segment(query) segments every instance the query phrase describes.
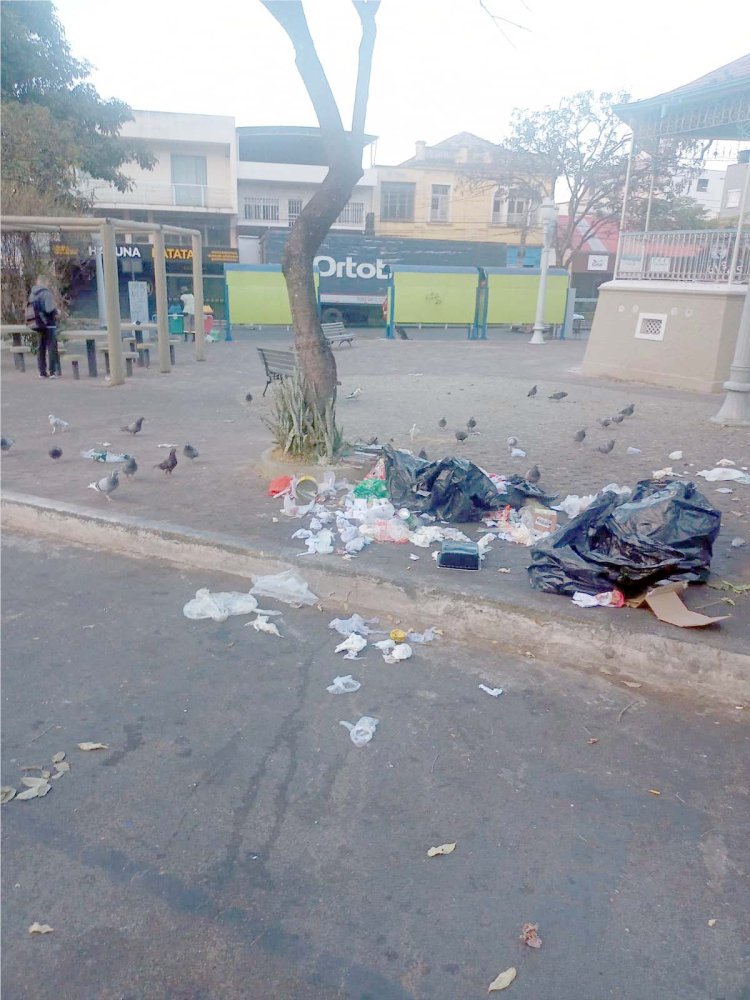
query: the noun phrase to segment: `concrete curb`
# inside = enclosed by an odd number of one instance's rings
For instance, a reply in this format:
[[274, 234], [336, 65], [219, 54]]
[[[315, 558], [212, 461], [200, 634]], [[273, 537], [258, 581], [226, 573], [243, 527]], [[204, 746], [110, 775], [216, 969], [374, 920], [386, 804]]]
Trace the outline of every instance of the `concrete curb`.
[[411, 623], [415, 628], [439, 624], [454, 641], [521, 656], [528, 655], [553, 665], [605, 675], [615, 680], [626, 678], [665, 692], [693, 695], [728, 704], [750, 703], [750, 655], [661, 635], [618, 631], [607, 624], [587, 624], [551, 618], [534, 609], [459, 593], [449, 593], [430, 587], [397, 584], [384, 577], [361, 572], [360, 564], [338, 561], [334, 567], [320, 562], [290, 563], [253, 546], [242, 538], [119, 514], [106, 513], [38, 497], [5, 492], [0, 499], [4, 529], [96, 548], [134, 558], [158, 559], [180, 566], [249, 577], [295, 568], [302, 574], [326, 610], [339, 611], [349, 609]]

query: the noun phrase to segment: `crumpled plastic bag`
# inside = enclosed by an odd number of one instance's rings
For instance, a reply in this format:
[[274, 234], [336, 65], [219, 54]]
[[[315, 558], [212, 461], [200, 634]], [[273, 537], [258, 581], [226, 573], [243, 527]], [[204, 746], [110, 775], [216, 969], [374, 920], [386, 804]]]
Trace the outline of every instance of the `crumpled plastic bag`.
[[578, 591], [601, 593], [616, 589], [628, 596], [639, 594], [648, 587], [666, 580], [705, 581], [709, 574], [713, 543], [720, 529], [721, 515], [691, 482], [642, 480], [638, 483], [632, 497], [626, 498], [609, 492], [599, 495], [589, 508], [557, 531], [536, 543], [531, 550], [532, 563], [528, 570], [532, 587], [543, 591], [572, 595]]
[[333, 694], [353, 693], [360, 689], [361, 683], [353, 679], [352, 675], [336, 676], [331, 685], [327, 686], [326, 690]]
[[226, 621], [229, 616], [250, 614], [258, 611], [258, 601], [251, 593], [231, 592], [210, 592], [206, 587], [197, 591], [195, 597], [184, 605], [183, 613], [186, 618], [193, 620], [212, 619], [218, 622]]
[[704, 470], [697, 472], [697, 475], [702, 477], [710, 482], [721, 481], [734, 481], [746, 485], [750, 484], [750, 474], [744, 472], [740, 469], [728, 468], [725, 467], [721, 468], [716, 467], [709, 470]]
[[367, 646], [367, 639], [354, 631], [335, 648], [335, 652], [345, 652], [345, 659], [359, 659], [358, 653]]
[[445, 527], [436, 525], [422, 525], [412, 532], [409, 539], [415, 546], [427, 548], [433, 543], [447, 540], [461, 542], [470, 542], [469, 537], [458, 529]]
[[409, 632], [407, 636], [409, 643], [416, 644], [425, 644], [433, 641], [439, 637], [440, 633], [436, 628], [430, 627], [421, 633]]
[[132, 457], [128, 453], [114, 453], [105, 449], [97, 448], [80, 452], [82, 458], [105, 463], [123, 463]]
[[407, 643], [398, 643], [394, 640], [389, 638], [375, 643], [374, 645], [381, 650], [385, 662], [391, 664], [410, 658], [413, 653], [411, 646]]
[[360, 747], [365, 745], [370, 742], [374, 734], [379, 723], [378, 719], [371, 717], [362, 717], [354, 724], [344, 721], [340, 721], [340, 724], [349, 730], [350, 739], [356, 746]]
[[[308, 532], [306, 537], [307, 553], [302, 553], [302, 555], [313, 554], [331, 554], [334, 550], [332, 533], [328, 528], [323, 528], [316, 533]], [[301, 534], [296, 532], [294, 537]]]
[[517, 474], [505, 477], [493, 476], [491, 480], [499, 493], [498, 501], [495, 506], [499, 508], [508, 505], [516, 509], [522, 509], [528, 500], [533, 500], [542, 505], [549, 507], [557, 499], [557, 495], [551, 495], [546, 493], [537, 485], [529, 483], [522, 477]]
[[317, 604], [319, 599], [309, 588], [305, 581], [297, 575], [296, 570], [288, 570], [277, 574], [257, 577], [253, 576], [254, 584], [249, 593], [259, 597], [267, 597], [279, 600], [294, 607]]
[[354, 633], [364, 636], [368, 635], [373, 631], [369, 626], [373, 624], [378, 624], [378, 619], [376, 618], [365, 620], [360, 615], [355, 613], [349, 619], [334, 619], [330, 622], [328, 627], [336, 631], [343, 636], [348, 636]]

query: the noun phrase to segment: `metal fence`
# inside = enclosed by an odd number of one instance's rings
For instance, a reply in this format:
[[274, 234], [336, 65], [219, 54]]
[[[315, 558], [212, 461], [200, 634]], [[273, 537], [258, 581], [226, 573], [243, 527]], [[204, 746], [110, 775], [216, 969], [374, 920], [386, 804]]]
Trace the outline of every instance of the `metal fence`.
[[694, 282], [727, 283], [747, 283], [750, 277], [750, 232], [743, 230], [738, 237], [736, 230], [722, 229], [715, 230], [677, 231], [622, 234], [621, 252], [614, 279]]

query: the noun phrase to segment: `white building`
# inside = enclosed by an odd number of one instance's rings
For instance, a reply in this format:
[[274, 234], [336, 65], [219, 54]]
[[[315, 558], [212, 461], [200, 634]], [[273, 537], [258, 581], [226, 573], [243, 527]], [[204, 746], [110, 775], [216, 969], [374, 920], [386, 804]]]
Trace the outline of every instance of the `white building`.
[[706, 211], [711, 218], [717, 218], [722, 204], [722, 199], [727, 171], [723, 169], [714, 169], [706, 168], [688, 182], [684, 195], [697, 201]]

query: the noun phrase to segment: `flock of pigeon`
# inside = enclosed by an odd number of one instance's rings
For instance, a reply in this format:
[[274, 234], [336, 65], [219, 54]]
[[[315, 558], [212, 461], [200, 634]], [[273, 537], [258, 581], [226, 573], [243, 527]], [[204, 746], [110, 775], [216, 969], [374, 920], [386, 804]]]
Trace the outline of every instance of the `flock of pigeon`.
[[[128, 479], [135, 475], [139, 467], [134, 457], [130, 456], [123, 461], [121, 468], [113, 470], [111, 474], [97, 481], [87, 484], [89, 488], [104, 495], [111, 502], [111, 495], [118, 488], [121, 473]], [[177, 446], [168, 445], [170, 450], [167, 458], [153, 467], [164, 471], [166, 475], [171, 475], [178, 464], [177, 453]], [[69, 430], [71, 423], [50, 413], [48, 418], [52, 434], [63, 433]], [[121, 430], [135, 436], [141, 431], [146, 420], [142, 415], [131, 423], [121, 427]], [[182, 450], [183, 456], [193, 462], [199, 457], [199, 451], [191, 443], [186, 443]], [[54, 445], [48, 452], [50, 458], [56, 461], [63, 457], [63, 449]], [[0, 446], [3, 452], [8, 451], [15, 443], [14, 439], [2, 437]]]

